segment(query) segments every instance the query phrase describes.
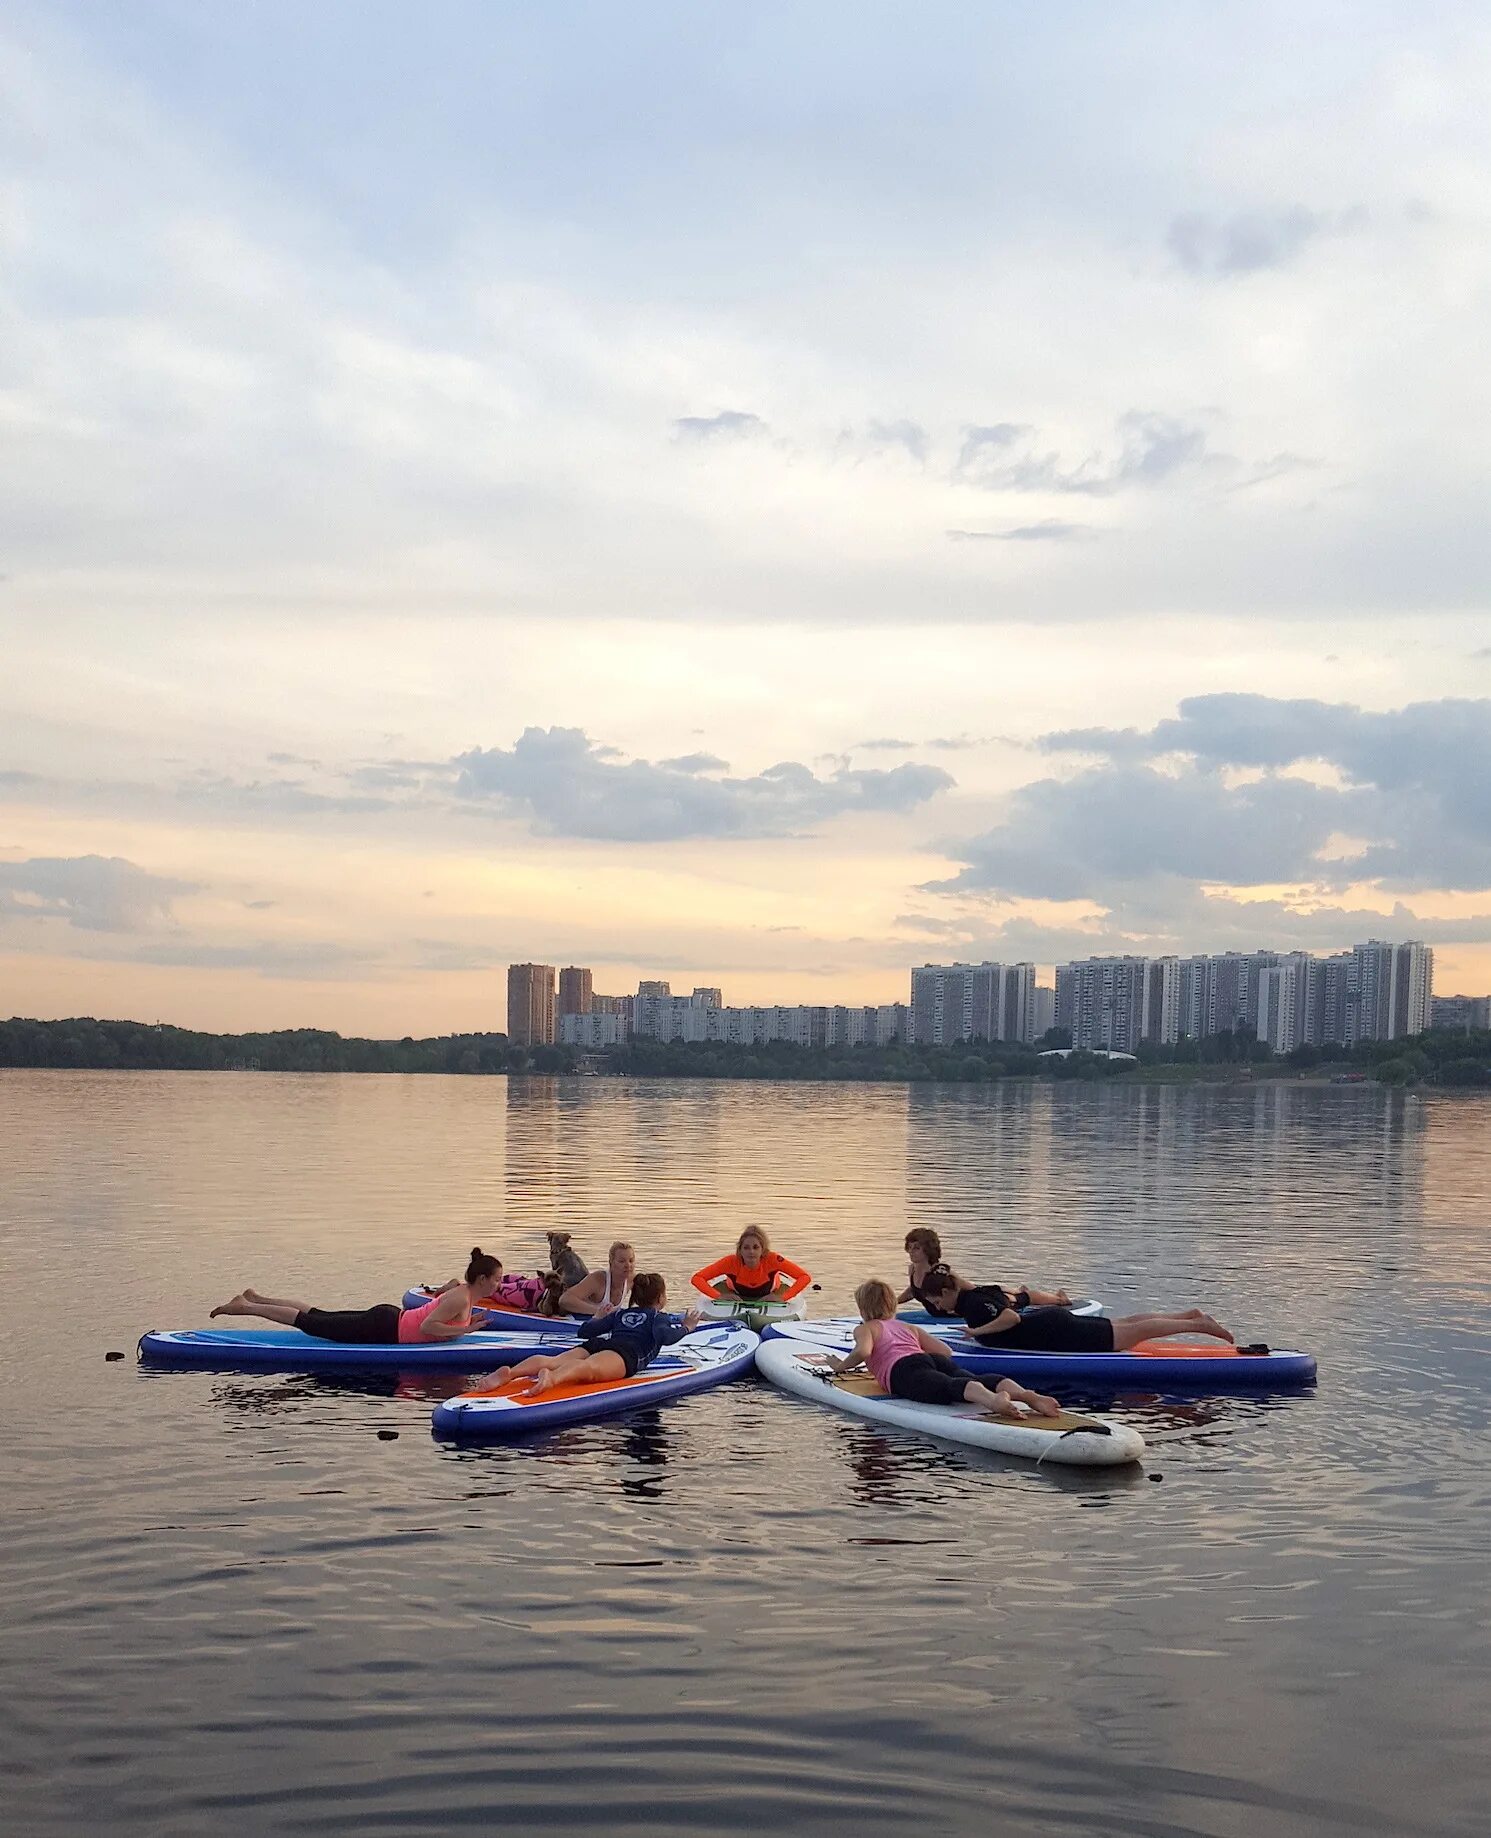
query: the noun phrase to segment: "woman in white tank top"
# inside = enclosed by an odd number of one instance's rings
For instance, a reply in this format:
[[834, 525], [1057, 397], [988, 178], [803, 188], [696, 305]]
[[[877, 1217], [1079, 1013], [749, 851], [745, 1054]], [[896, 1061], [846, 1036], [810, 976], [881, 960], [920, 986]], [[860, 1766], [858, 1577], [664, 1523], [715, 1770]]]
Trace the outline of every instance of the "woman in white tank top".
[[560, 1296], [559, 1307], [562, 1312], [587, 1316], [599, 1316], [627, 1305], [636, 1268], [636, 1252], [629, 1243], [618, 1241], [609, 1248], [606, 1269], [592, 1272]]

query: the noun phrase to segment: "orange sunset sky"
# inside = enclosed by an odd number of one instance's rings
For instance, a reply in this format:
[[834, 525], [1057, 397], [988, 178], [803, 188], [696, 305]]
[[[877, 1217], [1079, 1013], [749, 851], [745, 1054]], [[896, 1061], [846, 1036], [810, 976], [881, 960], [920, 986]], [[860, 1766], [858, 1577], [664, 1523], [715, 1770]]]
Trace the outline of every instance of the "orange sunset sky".
[[493, 8], [473, 43], [409, 12], [350, 46], [307, 16], [273, 42], [217, 11], [59, 9], [0, 26], [0, 299], [0, 1014], [128, 1016], [215, 1029], [309, 1025], [387, 1036], [502, 1027], [509, 960], [590, 964], [603, 992], [661, 975], [747, 1003], [905, 1000], [913, 962], [1263, 947], [1333, 951], [1372, 936], [1432, 943], [1438, 994], [1491, 990], [1491, 523], [1486, 519], [1491, 39], [1466, 24], [1325, 44], [1303, 24], [1277, 58], [1245, 57], [1238, 17], [1216, 12], [1140, 59], [1103, 41], [1059, 49], [1045, 16], [970, 15], [959, 56], [882, 17], [853, 46], [803, 20], [790, 64], [741, 17], [727, 51], [590, 16]]

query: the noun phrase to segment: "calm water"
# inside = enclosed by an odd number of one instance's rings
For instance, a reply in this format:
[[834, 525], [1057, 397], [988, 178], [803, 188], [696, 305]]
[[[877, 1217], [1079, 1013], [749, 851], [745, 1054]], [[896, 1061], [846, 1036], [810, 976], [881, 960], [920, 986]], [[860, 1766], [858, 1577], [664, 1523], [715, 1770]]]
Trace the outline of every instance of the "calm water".
[[[0, 1801], [11, 1832], [298, 1833], [773, 1831], [1215, 1835], [1484, 1832], [1491, 1788], [1487, 1392], [1491, 1107], [1484, 1100], [1325, 1089], [920, 1088], [0, 1072], [0, 1251], [6, 1276], [0, 1566]], [[536, 1265], [546, 1225], [567, 1224], [593, 1264], [611, 1236], [628, 1236], [677, 1283], [751, 1220], [816, 1271], [832, 1313], [863, 1274], [899, 1276], [905, 1227], [936, 1223], [959, 1266], [982, 1275], [1068, 1282], [1126, 1308], [1203, 1300], [1247, 1336], [1317, 1352], [1320, 1389], [1271, 1399], [1119, 1400], [1152, 1443], [1144, 1472], [1068, 1476], [861, 1428], [753, 1383], [526, 1446], [455, 1452], [427, 1435], [433, 1385], [139, 1371], [131, 1351], [143, 1328], [190, 1325], [244, 1282], [334, 1307], [394, 1299], [411, 1279], [451, 1274], [473, 1241]]]

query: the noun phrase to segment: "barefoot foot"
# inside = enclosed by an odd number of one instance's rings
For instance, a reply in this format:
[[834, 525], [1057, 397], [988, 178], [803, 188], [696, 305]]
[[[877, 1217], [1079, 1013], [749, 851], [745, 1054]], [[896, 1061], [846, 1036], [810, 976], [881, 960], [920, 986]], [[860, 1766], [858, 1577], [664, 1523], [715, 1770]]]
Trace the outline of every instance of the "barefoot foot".
[[227, 1302], [210, 1311], [209, 1320], [220, 1316], [241, 1314], [246, 1312], [245, 1304], [249, 1299], [249, 1292], [245, 1291], [236, 1295]]

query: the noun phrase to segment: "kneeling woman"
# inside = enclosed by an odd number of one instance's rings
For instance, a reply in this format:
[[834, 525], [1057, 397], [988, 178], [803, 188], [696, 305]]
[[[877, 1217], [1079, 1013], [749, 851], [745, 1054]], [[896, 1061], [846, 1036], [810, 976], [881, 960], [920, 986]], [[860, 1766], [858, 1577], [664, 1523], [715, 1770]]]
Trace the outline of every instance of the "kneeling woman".
[[501, 1260], [475, 1247], [464, 1275], [429, 1301], [413, 1309], [386, 1303], [362, 1310], [327, 1311], [298, 1301], [270, 1298], [248, 1288], [211, 1312], [212, 1316], [252, 1316], [300, 1329], [306, 1334], [344, 1344], [416, 1344], [452, 1340], [473, 1331], [472, 1307], [496, 1295], [502, 1276]]
[[735, 1253], [722, 1258], [694, 1273], [691, 1285], [711, 1300], [789, 1301], [811, 1285], [811, 1275], [794, 1262], [772, 1251], [764, 1230], [748, 1227], [738, 1238]]
[[482, 1383], [497, 1386], [514, 1379], [531, 1378], [530, 1395], [535, 1396], [562, 1384], [594, 1384], [633, 1377], [655, 1359], [664, 1346], [675, 1343], [700, 1324], [698, 1311], [690, 1310], [680, 1317], [661, 1314], [667, 1291], [662, 1275], [639, 1272], [632, 1281], [632, 1305], [589, 1319], [577, 1329], [578, 1347], [559, 1355], [536, 1355], [512, 1367], [500, 1367]]
[[949, 1405], [967, 1401], [1004, 1416], [1017, 1416], [1022, 1403], [1041, 1416], [1060, 1416], [1058, 1401], [1004, 1378], [989, 1386], [958, 1368], [943, 1343], [916, 1326], [895, 1318], [896, 1291], [884, 1280], [870, 1278], [855, 1291], [855, 1302], [861, 1316], [850, 1355], [828, 1361], [837, 1374], [863, 1363], [883, 1390], [892, 1397], [924, 1404]]
[[1090, 1353], [1123, 1352], [1144, 1341], [1197, 1333], [1230, 1343], [1234, 1334], [1200, 1309], [1119, 1317], [1079, 1316], [1062, 1306], [1041, 1306], [1024, 1309], [997, 1285], [974, 1286], [945, 1269], [928, 1272], [923, 1285], [935, 1312], [955, 1315], [963, 1320], [971, 1336], [985, 1344], [1030, 1351]]

